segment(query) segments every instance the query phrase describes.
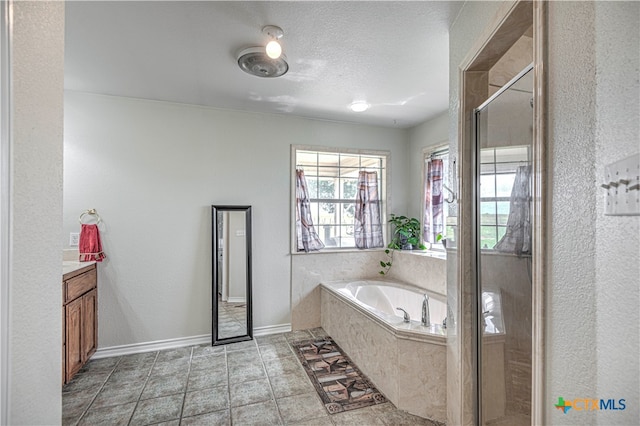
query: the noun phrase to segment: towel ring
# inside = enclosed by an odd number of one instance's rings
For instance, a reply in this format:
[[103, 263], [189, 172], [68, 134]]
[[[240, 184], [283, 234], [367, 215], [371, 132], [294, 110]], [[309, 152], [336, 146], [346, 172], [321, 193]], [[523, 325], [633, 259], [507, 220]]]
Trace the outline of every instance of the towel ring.
[[96, 210], [97, 209], [91, 209], [84, 211], [79, 217], [79, 221], [82, 225], [83, 223], [82, 218], [86, 215], [96, 216], [97, 220], [96, 224], [99, 224], [101, 221], [101, 219], [99, 215]]

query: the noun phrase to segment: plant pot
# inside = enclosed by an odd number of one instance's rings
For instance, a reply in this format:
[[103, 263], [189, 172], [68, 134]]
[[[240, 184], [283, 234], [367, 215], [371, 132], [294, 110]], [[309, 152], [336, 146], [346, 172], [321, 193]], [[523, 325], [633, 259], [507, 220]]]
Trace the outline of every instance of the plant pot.
[[408, 237], [401, 235], [400, 236], [400, 246], [401, 250], [413, 250], [414, 248], [412, 244], [408, 242]]

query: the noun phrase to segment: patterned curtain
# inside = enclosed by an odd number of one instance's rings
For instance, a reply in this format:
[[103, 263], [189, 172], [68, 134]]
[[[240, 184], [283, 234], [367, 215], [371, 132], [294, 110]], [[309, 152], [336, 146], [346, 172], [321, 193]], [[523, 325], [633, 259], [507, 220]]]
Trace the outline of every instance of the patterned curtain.
[[382, 228], [380, 216], [380, 202], [378, 192], [378, 185], [377, 172], [373, 172], [359, 171], [358, 184], [355, 207], [355, 218], [354, 231], [356, 247], [362, 249], [380, 247], [384, 245], [382, 233]]
[[297, 243], [297, 251], [316, 251], [324, 248], [324, 244], [320, 239], [313, 225], [307, 183], [304, 175], [304, 171], [298, 169], [296, 172], [296, 221]]
[[423, 236], [425, 242], [434, 243], [437, 241], [437, 235], [443, 232], [444, 228], [443, 220], [443, 205], [444, 199], [442, 191], [443, 187], [443, 159], [433, 159], [428, 162], [427, 169], [425, 173], [425, 202]]
[[518, 255], [531, 252], [531, 205], [530, 189], [531, 165], [517, 167], [510, 200], [510, 210], [505, 234], [496, 245], [494, 249], [503, 252], [512, 253]]

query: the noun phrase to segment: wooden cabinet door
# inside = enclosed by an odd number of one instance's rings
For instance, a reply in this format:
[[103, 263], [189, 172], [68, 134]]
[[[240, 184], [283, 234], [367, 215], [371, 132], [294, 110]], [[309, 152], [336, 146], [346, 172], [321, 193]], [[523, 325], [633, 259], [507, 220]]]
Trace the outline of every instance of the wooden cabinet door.
[[95, 288], [82, 297], [82, 351], [83, 363], [87, 361], [91, 355], [95, 352], [97, 344], [97, 326], [96, 322], [97, 304], [97, 291]]
[[63, 304], [65, 303], [63, 310], [63, 321], [64, 325], [62, 346], [63, 352], [63, 379], [65, 383], [69, 382], [95, 352], [97, 348], [97, 273], [95, 265], [83, 268], [81, 272], [74, 274], [70, 273], [63, 276]]
[[82, 319], [82, 299], [80, 298], [67, 304], [65, 308], [66, 334], [66, 380], [69, 381], [73, 375], [83, 366]]

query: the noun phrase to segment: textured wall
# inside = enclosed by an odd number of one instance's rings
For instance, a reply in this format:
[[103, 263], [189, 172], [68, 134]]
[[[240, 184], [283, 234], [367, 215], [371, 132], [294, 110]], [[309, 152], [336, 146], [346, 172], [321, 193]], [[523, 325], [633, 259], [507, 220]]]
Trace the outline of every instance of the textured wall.
[[[551, 174], [548, 188], [549, 204], [547, 229], [548, 267], [546, 294], [547, 315], [546, 320], [547, 343], [546, 362], [546, 395], [549, 405], [560, 396], [567, 398], [594, 395], [596, 388], [596, 315], [595, 259], [597, 254], [595, 237], [596, 206], [595, 169], [595, 51], [594, 4], [589, 2], [550, 2], [549, 7], [548, 108], [548, 151]], [[546, 411], [549, 424], [586, 424], [593, 420], [593, 413], [577, 412], [566, 415], [550, 406]]]
[[58, 424], [61, 417], [61, 299], [61, 274], [62, 172], [64, 18], [64, 2], [13, 2], [12, 85], [13, 100], [11, 169], [11, 273], [9, 293], [10, 302], [10, 333], [9, 424]]
[[290, 323], [290, 299], [292, 290], [290, 245], [290, 145], [296, 144], [391, 150], [392, 211], [406, 203], [400, 194], [406, 172], [404, 168], [406, 131], [262, 114], [256, 114], [176, 104], [66, 92], [65, 104], [64, 242], [68, 242], [68, 233], [78, 229], [78, 215], [85, 209], [96, 208], [104, 221], [103, 240], [108, 259], [99, 266], [99, 348], [208, 334], [211, 326], [211, 247], [210, 204], [251, 204], [253, 225], [253, 265], [254, 327], [266, 327]]
[[[596, 190], [596, 238], [595, 279], [597, 321], [596, 339], [597, 345], [597, 396], [601, 398], [626, 398], [627, 410], [615, 413], [603, 411], [598, 414], [598, 423], [640, 424], [640, 314], [640, 217], [618, 217], [604, 216], [603, 190]], [[596, 72], [595, 169], [596, 176], [591, 188], [597, 188], [603, 178], [605, 165], [640, 152], [640, 10], [640, 2], [625, 2], [619, 3], [595, 2], [596, 52]]]
[[598, 187], [603, 178], [604, 165], [640, 152], [638, 118], [640, 110], [639, 67], [640, 33], [637, 24], [640, 17], [640, 4], [633, 2], [553, 3], [549, 10], [550, 22], [549, 89], [551, 165], [554, 173], [550, 188], [552, 195], [550, 238], [553, 242], [550, 254], [550, 282], [548, 294], [547, 399], [589, 396], [596, 398], [627, 399], [626, 411], [581, 412], [564, 415], [557, 410], [548, 410], [548, 422], [582, 424], [596, 420], [601, 424], [637, 424], [640, 419], [638, 409], [640, 383], [639, 336], [640, 218], [603, 216], [604, 192]]

